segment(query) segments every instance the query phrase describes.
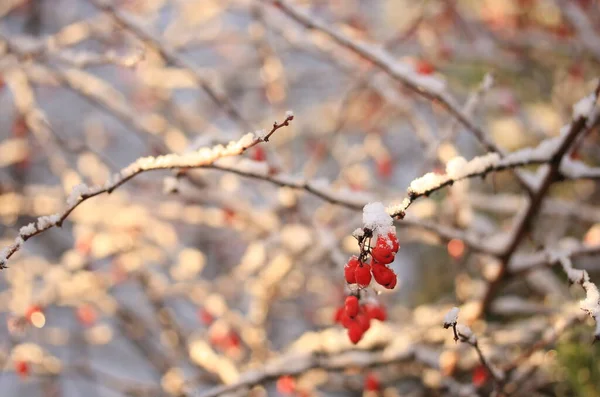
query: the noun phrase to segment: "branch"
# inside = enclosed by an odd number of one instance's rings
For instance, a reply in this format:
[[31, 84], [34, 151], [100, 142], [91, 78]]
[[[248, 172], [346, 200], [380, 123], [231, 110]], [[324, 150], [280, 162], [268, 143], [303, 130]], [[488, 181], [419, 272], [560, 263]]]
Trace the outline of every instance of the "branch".
[[510, 234], [511, 238], [507, 245], [501, 257], [502, 264], [497, 276], [489, 282], [483, 298], [479, 315], [485, 313], [502, 281], [507, 276], [509, 263], [516, 250], [531, 226], [534, 219], [540, 211], [544, 200], [551, 186], [560, 176], [560, 169], [562, 160], [579, 136], [583, 135], [597, 124], [600, 119], [600, 115], [596, 111], [596, 104], [600, 90], [600, 79], [593, 93], [579, 101], [573, 108], [573, 121], [561, 130], [561, 135], [554, 140], [548, 149], [551, 155], [538, 189], [530, 199], [526, 208], [517, 218]]
[[227, 385], [214, 387], [204, 392], [198, 393], [198, 397], [215, 397], [249, 388], [286, 375], [299, 375], [313, 369], [318, 368], [333, 372], [343, 371], [349, 368], [358, 367], [363, 368], [381, 366], [387, 366], [392, 364], [414, 360], [421, 362], [430, 367], [438, 367], [437, 361], [427, 359], [431, 354], [428, 348], [419, 346], [400, 348], [391, 347], [371, 351], [367, 350], [358, 351], [353, 350], [330, 354], [315, 352], [300, 354], [289, 354], [267, 364], [259, 370], [244, 373], [237, 382]]
[[454, 306], [445, 316], [443, 325], [445, 329], [452, 327], [455, 342], [458, 341], [468, 344], [474, 348], [482, 365], [486, 368], [487, 372], [491, 375], [497, 388], [500, 386], [504, 380], [505, 377], [503, 372], [492, 364], [484, 355], [479, 346], [478, 339], [469, 327], [463, 324], [458, 324], [458, 317], [459, 309]]
[[82, 184], [74, 187], [67, 200], [67, 208], [60, 213], [41, 217], [28, 225], [21, 228], [18, 236], [12, 245], [0, 251], [0, 269], [6, 268], [7, 260], [22, 247], [23, 243], [30, 238], [56, 226], [60, 227], [64, 221], [75, 208], [88, 199], [104, 193], [109, 193], [141, 173], [154, 170], [183, 169], [190, 169], [208, 167], [220, 158], [240, 155], [248, 149], [267, 140], [277, 130], [288, 125], [295, 117], [289, 111], [286, 118], [281, 124], [275, 123], [269, 133], [261, 133], [257, 134], [249, 133], [243, 136], [240, 140], [231, 142], [226, 146], [220, 145], [210, 148], [203, 148], [197, 151], [183, 154], [170, 154], [153, 157], [152, 156], [140, 158], [114, 175], [102, 186], [96, 186], [92, 187]]

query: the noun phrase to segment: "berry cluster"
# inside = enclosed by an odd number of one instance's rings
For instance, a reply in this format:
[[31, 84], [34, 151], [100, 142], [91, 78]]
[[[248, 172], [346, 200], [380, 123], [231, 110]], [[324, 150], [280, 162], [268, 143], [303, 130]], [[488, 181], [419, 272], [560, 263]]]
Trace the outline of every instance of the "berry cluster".
[[339, 323], [347, 329], [350, 341], [355, 344], [359, 342], [366, 331], [370, 328], [371, 320], [385, 321], [387, 314], [384, 307], [379, 305], [370, 303], [360, 304], [358, 297], [354, 295], [350, 295], [345, 299], [345, 304], [336, 311], [335, 318], [336, 323]]
[[[361, 288], [365, 288], [371, 283], [372, 277], [379, 284], [388, 289], [393, 289], [397, 283], [397, 276], [387, 265], [393, 262], [396, 254], [399, 248], [399, 244], [396, 236], [394, 232], [390, 232], [385, 235], [379, 235], [376, 240], [374, 247], [370, 247], [373, 232], [368, 229], [363, 229], [363, 234], [358, 237], [361, 250], [360, 256], [352, 256], [347, 263], [344, 270], [346, 282], [350, 284], [356, 284]], [[372, 259], [367, 263], [369, 254]]]
[[[364, 334], [370, 327], [370, 322], [374, 319], [382, 321], [386, 319], [385, 309], [379, 305], [368, 303], [359, 304], [361, 290], [368, 287], [373, 279], [380, 285], [388, 289], [393, 289], [397, 283], [397, 276], [388, 265], [393, 262], [399, 249], [399, 244], [395, 232], [387, 226], [382, 234], [380, 229], [375, 232], [370, 228], [366, 227], [358, 230], [355, 234], [360, 248], [360, 256], [352, 256], [345, 266], [344, 271], [345, 279], [348, 284], [355, 285], [359, 288], [346, 298], [344, 306], [338, 309], [335, 317], [335, 321], [342, 324], [347, 330], [350, 341], [355, 344], [361, 340]], [[373, 239], [376, 243], [372, 246]]]

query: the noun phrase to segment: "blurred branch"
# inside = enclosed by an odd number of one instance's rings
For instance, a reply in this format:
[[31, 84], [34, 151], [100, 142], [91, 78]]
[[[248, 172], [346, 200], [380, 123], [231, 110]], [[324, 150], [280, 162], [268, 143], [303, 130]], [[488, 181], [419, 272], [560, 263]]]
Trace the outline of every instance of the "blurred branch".
[[153, 34], [144, 28], [138, 23], [124, 13], [114, 7], [109, 1], [103, 0], [91, 0], [92, 4], [101, 10], [107, 13], [124, 28], [159, 52], [164, 59], [171, 64], [188, 71], [189, 76], [202, 88], [215, 104], [226, 111], [226, 113], [244, 129], [252, 129], [251, 125], [240, 113], [229, 98], [212, 87], [209, 83], [196, 69], [192, 64], [182, 58], [172, 49], [162, 42]]

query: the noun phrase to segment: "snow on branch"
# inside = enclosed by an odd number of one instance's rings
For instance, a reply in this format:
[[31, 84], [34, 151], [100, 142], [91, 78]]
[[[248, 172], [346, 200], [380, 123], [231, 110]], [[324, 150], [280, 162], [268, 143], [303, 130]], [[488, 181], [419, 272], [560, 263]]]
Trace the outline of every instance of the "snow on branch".
[[594, 92], [584, 98], [573, 107], [573, 119], [571, 123], [562, 127], [558, 136], [544, 140], [535, 147], [522, 149], [509, 154], [502, 158], [498, 153], [490, 153], [476, 157], [468, 161], [460, 156], [452, 159], [447, 163], [445, 174], [439, 174], [430, 172], [412, 181], [408, 189], [408, 197], [401, 204], [388, 207], [387, 212], [393, 217], [404, 218], [406, 210], [414, 200], [423, 196], [427, 196], [440, 189], [463, 179], [477, 177], [484, 177], [489, 173], [531, 165], [536, 165], [548, 163], [558, 160], [557, 164], [565, 177], [580, 178], [594, 178], [600, 176], [600, 171], [595, 168], [589, 167], [582, 163], [564, 159], [564, 155], [568, 150], [572, 142], [579, 133], [597, 124], [600, 118], [597, 106], [597, 100], [600, 87], [600, 83]]
[[571, 259], [566, 256], [560, 256], [558, 258], [563, 270], [566, 274], [570, 283], [581, 285], [586, 294], [586, 298], [580, 301], [580, 308], [591, 317], [595, 320], [596, 324], [594, 335], [594, 340], [600, 340], [600, 292], [595, 284], [591, 282], [588, 274], [586, 270], [581, 270], [573, 268]]
[[154, 170], [207, 168], [221, 158], [240, 155], [248, 149], [262, 142], [267, 142], [277, 130], [288, 125], [294, 118], [293, 113], [288, 112], [285, 120], [281, 123], [275, 122], [269, 133], [248, 133], [236, 141], [232, 141], [226, 146], [220, 145], [182, 154], [168, 154], [155, 157], [151, 156], [140, 158], [118, 172], [110, 178], [101, 186], [89, 186], [82, 184], [75, 186], [67, 198], [67, 206], [62, 212], [39, 218], [35, 221], [21, 228], [18, 236], [10, 246], [0, 250], [0, 269], [6, 268], [6, 264], [9, 258], [21, 248], [26, 240], [55, 226], [61, 227], [62, 223], [77, 206], [88, 199], [103, 193], [110, 193], [114, 190], [139, 174]]
[[340, 45], [346, 48], [373, 63], [393, 78], [427, 99], [436, 101], [454, 117], [466, 128], [471, 131], [487, 150], [500, 153], [500, 149], [489, 139], [487, 134], [473, 123], [448, 92], [443, 81], [436, 77], [419, 75], [410, 65], [399, 62], [390, 54], [382, 48], [369, 43], [357, 41], [334, 29], [330, 28], [328, 24], [315, 18], [284, 0], [267, 0], [295, 21], [307, 28], [317, 30], [324, 33]]
[[477, 337], [467, 325], [461, 324], [458, 323], [459, 308], [453, 307], [444, 317], [443, 327], [446, 329], [448, 328], [452, 328], [455, 342], [459, 341], [470, 345], [475, 349], [481, 363], [485, 367], [487, 371], [493, 378], [496, 385], [499, 385], [504, 379], [504, 373], [486, 358], [481, 350]]

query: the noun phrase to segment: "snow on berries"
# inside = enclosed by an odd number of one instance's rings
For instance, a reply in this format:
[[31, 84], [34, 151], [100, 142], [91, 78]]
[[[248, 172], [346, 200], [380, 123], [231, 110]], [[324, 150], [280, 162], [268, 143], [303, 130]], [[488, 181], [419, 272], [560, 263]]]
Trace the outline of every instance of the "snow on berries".
[[373, 278], [379, 284], [388, 289], [393, 289], [397, 283], [397, 277], [391, 268], [387, 266], [394, 261], [395, 256], [399, 249], [399, 245], [392, 219], [386, 211], [382, 203], [377, 202], [368, 204], [363, 209], [363, 228], [354, 231], [353, 236], [357, 239], [360, 250], [360, 255], [351, 257], [345, 266], [344, 271], [345, 280], [349, 284], [358, 284], [358, 288], [365, 288], [369, 286]]
[[347, 297], [343, 306], [335, 312], [335, 321], [342, 324], [346, 328], [350, 341], [355, 344], [359, 342], [364, 334], [370, 327], [370, 323], [373, 319], [384, 321], [387, 315], [381, 306], [370, 304], [360, 304], [359, 299], [361, 290], [369, 287], [373, 279], [378, 284], [387, 289], [394, 289], [397, 283], [397, 276], [388, 265], [393, 262], [400, 247], [396, 235], [396, 231], [393, 225], [393, 220], [387, 212], [382, 203], [377, 202], [368, 204], [363, 208], [363, 227], [355, 230], [352, 234], [357, 240], [360, 251], [359, 256], [354, 255], [350, 257], [344, 268], [344, 277], [347, 283], [355, 286], [352, 294]]

